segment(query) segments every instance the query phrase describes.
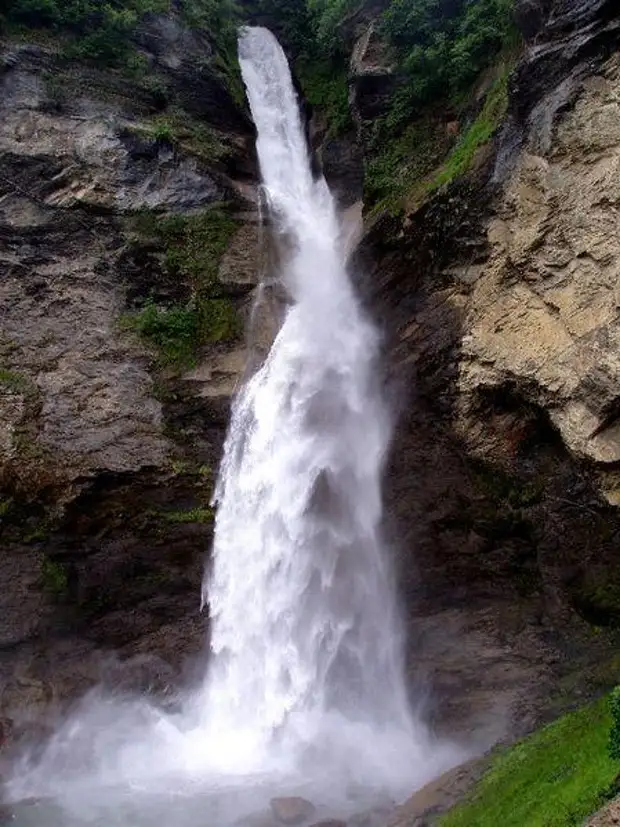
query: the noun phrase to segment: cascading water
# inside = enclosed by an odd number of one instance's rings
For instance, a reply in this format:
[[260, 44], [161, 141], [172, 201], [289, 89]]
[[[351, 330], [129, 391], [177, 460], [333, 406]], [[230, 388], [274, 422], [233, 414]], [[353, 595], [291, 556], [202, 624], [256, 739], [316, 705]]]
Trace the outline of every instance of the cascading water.
[[324, 179], [313, 177], [297, 100], [285, 55], [273, 35], [263, 28], [246, 29], [240, 40], [240, 62], [258, 135], [257, 148], [272, 219], [286, 237], [290, 255], [280, 276], [292, 302], [265, 364], [247, 383], [236, 400], [217, 493], [218, 508], [213, 570], [205, 585], [211, 609], [214, 661], [203, 707], [208, 721], [215, 717], [222, 732], [243, 733], [262, 759], [277, 732], [279, 741], [319, 744], [326, 724], [333, 736], [337, 722], [374, 727], [378, 736], [390, 729], [400, 732], [399, 741], [413, 735], [401, 671], [401, 643], [389, 573], [380, 546], [381, 499], [380, 480], [390, 427], [376, 380], [377, 334], [360, 309], [345, 268], [340, 229], [334, 202]]
[[324, 815], [344, 814], [371, 802], [378, 793], [403, 796], [459, 758], [455, 751], [431, 743], [424, 728], [410, 716], [402, 671], [401, 638], [389, 568], [381, 548], [381, 474], [391, 426], [376, 377], [378, 335], [359, 305], [346, 271], [344, 245], [334, 202], [324, 178], [313, 176], [299, 108], [286, 58], [275, 38], [264, 28], [249, 28], [240, 35], [240, 63], [258, 133], [258, 155], [273, 224], [286, 242], [286, 262], [278, 276], [291, 301], [267, 359], [240, 390], [235, 402], [216, 495], [218, 506], [212, 568], [205, 580], [203, 598], [210, 606], [212, 657], [205, 685], [173, 716], [137, 700], [88, 699], [51, 742], [35, 765], [21, 765], [8, 788], [13, 797], [48, 796], [55, 800], [42, 815], [20, 815], [16, 824], [187, 827], [241, 824], [273, 795], [304, 793], [324, 807]]

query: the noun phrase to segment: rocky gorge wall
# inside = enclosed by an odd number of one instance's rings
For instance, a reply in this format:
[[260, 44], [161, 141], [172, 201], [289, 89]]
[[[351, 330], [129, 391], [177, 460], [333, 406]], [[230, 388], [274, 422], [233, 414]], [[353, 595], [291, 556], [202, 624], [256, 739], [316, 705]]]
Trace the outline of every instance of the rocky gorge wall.
[[[98, 681], [173, 697], [178, 682], [192, 677], [192, 659], [203, 651], [207, 623], [198, 610], [199, 587], [213, 519], [209, 503], [234, 386], [244, 369], [246, 348], [241, 332], [258, 270], [253, 130], [243, 106], [215, 71], [211, 43], [169, 16], [152, 21], [139, 40], [151, 79], [66, 64], [51, 45], [3, 41], [0, 109], [0, 575], [7, 586], [0, 597], [0, 716], [5, 743], [30, 735], [48, 713]], [[618, 135], [620, 19], [611, 2], [518, 2], [518, 21], [525, 39], [510, 77], [507, 115], [491, 140], [480, 147], [468, 172], [397, 213], [370, 214], [357, 257], [360, 291], [385, 332], [387, 388], [400, 415], [387, 477], [387, 532], [395, 553], [409, 632], [410, 677], [416, 700], [429, 696], [425, 711], [438, 728], [483, 745], [527, 730], [547, 715], [618, 680], [616, 630], [620, 617], [618, 438]], [[395, 84], [372, 25], [381, 5], [369, 4], [356, 19], [350, 82], [357, 131], [334, 140], [316, 111], [309, 132], [331, 183], [346, 207], [359, 199], [366, 125], [380, 113]], [[178, 353], [149, 308], [191, 308], [197, 296], [212, 313], [209, 335]], [[267, 321], [257, 333], [259, 346], [270, 339]], [[156, 339], [137, 335], [149, 319]]]
[[473, 727], [482, 738], [529, 730], [535, 721], [618, 680], [616, 642], [619, 522], [616, 505], [618, 357], [616, 329], [618, 318], [617, 118], [619, 17], [611, 3], [516, 4], [526, 40], [509, 83], [508, 111], [492, 141], [479, 148], [468, 173], [394, 217], [374, 218], [362, 244], [361, 261], [368, 304], [383, 317], [391, 387], [402, 411], [388, 481], [388, 505], [410, 618], [412, 675], [433, 686], [438, 721], [452, 732]]
[[[181, 665], [205, 646], [205, 622], [199, 611], [199, 587], [212, 528], [211, 493], [227, 422], [229, 399], [246, 360], [242, 331], [251, 290], [258, 276], [256, 207], [247, 183], [256, 181], [252, 125], [214, 68], [212, 44], [173, 17], [160, 17], [141, 30], [140, 56], [150, 69], [137, 77], [66, 61], [53, 43], [0, 43], [0, 578], [5, 585], [0, 603], [0, 742], [28, 735], [42, 715], [99, 681], [148, 691], [173, 692]], [[200, 300], [212, 328], [203, 342], [195, 337], [195, 305]], [[152, 339], [138, 334], [150, 317]]]

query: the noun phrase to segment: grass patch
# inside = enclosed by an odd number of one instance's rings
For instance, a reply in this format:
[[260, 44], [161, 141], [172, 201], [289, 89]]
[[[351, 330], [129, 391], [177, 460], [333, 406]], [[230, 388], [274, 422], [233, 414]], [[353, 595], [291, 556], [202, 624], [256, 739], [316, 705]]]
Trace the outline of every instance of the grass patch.
[[36, 387], [33, 382], [22, 374], [2, 368], [0, 368], [0, 388], [3, 388], [11, 392], [29, 396], [36, 393]]
[[211, 524], [215, 518], [215, 510], [210, 508], [198, 508], [186, 511], [168, 512], [157, 514], [168, 523], [173, 524]]
[[224, 138], [217, 130], [205, 123], [199, 122], [181, 109], [171, 108], [163, 112], [152, 116], [138, 125], [133, 125], [126, 128], [137, 134], [145, 136], [155, 140], [167, 143], [182, 150], [186, 153], [199, 158], [207, 163], [213, 163], [221, 160], [229, 154], [229, 147], [224, 143]]
[[199, 344], [199, 319], [195, 307], [175, 306], [164, 309], [160, 308], [150, 299], [139, 313], [123, 317], [122, 324], [126, 329], [134, 330], [148, 343], [154, 346], [160, 353], [163, 362], [170, 365], [179, 366], [191, 364], [196, 350]]
[[190, 367], [194, 365], [199, 348], [204, 344], [229, 340], [235, 337], [239, 330], [239, 323], [236, 311], [231, 301], [226, 298], [204, 298], [200, 300], [193, 300], [187, 305], [180, 305], [164, 308], [158, 307], [152, 300], [148, 301], [139, 313], [123, 317], [121, 323], [124, 328], [137, 332], [141, 338], [158, 350], [163, 365], [173, 367]]
[[373, 212], [384, 211], [395, 213], [399, 211], [404, 198], [417, 182], [424, 179], [442, 161], [449, 149], [449, 143], [444, 129], [429, 116], [409, 125], [397, 139], [390, 138], [391, 128], [387, 118], [374, 123], [374, 134], [371, 140], [371, 154], [365, 168], [364, 192], [366, 204], [374, 205]]
[[138, 313], [123, 315], [120, 326], [134, 331], [158, 350], [163, 364], [174, 367], [189, 367], [194, 364], [198, 350], [205, 344], [231, 340], [240, 333], [240, 322], [234, 305], [230, 298], [224, 295], [218, 280], [219, 263], [238, 227], [233, 218], [220, 208], [212, 208], [195, 214], [162, 216], [146, 209], [133, 218], [133, 230], [138, 239], [154, 241], [163, 246], [168, 276], [186, 282], [191, 290], [191, 299], [186, 303], [161, 308], [150, 298]]
[[618, 771], [618, 764], [609, 757], [607, 749], [611, 720], [608, 697], [575, 712], [568, 714], [496, 757], [490, 769], [479, 782], [469, 800], [439, 820], [440, 827], [563, 827], [578, 827], [586, 817], [597, 810], [613, 793], [613, 783]]
[[188, 282], [196, 293], [207, 290], [211, 292], [217, 287], [217, 277], [220, 261], [227, 249], [234, 234], [238, 228], [236, 221], [221, 207], [214, 207], [192, 214], [162, 216], [150, 210], [143, 210], [134, 216], [132, 229], [138, 238], [159, 241], [165, 249], [165, 263], [169, 275], [182, 278]]
[[488, 92], [481, 110], [450, 151], [450, 139], [446, 134], [445, 126], [429, 113], [408, 126], [396, 139], [392, 137], [394, 128], [389, 116], [376, 123], [365, 172], [365, 202], [372, 207], [372, 212], [387, 211], [395, 215], [404, 208], [414, 209], [433, 193], [469, 172], [475, 164], [477, 154], [494, 136], [501, 124], [508, 105], [508, 84], [515, 60], [508, 57], [498, 68], [496, 78]]
[[67, 571], [64, 566], [52, 560], [48, 557], [45, 557], [42, 564], [42, 568], [41, 572], [44, 589], [53, 597], [58, 600], [62, 600], [67, 596], [69, 587]]
[[499, 127], [506, 112], [508, 104], [508, 83], [512, 68], [512, 63], [506, 63], [502, 67], [498, 76], [487, 94], [484, 105], [480, 113], [463, 136], [443, 166], [434, 177], [428, 189], [429, 193], [447, 184], [466, 173], [472, 166], [478, 150], [487, 144], [494, 135]]

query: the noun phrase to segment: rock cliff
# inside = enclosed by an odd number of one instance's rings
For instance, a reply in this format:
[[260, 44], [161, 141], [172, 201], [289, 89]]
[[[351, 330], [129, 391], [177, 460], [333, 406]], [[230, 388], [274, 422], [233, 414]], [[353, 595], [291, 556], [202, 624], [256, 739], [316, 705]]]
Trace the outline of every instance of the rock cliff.
[[362, 245], [363, 290], [384, 321], [391, 387], [402, 411], [388, 482], [388, 502], [410, 618], [412, 671], [434, 684], [438, 719], [453, 729], [474, 727], [490, 736], [528, 729], [536, 719], [582, 693], [590, 693], [619, 678], [612, 652], [618, 617], [618, 545], [620, 526], [617, 491], [618, 296], [617, 117], [620, 18], [610, 3], [518, 4], [525, 41], [510, 82], [508, 111], [493, 139], [478, 150], [470, 170], [397, 216], [374, 219]]
[[[257, 276], [255, 206], [247, 184], [256, 180], [252, 123], [214, 67], [211, 43], [171, 16], [154, 18], [140, 32], [141, 73], [135, 75], [68, 61], [53, 43], [0, 42], [0, 546], [0, 577], [6, 586], [0, 599], [0, 714], [4, 738], [26, 732], [42, 710], [101, 680], [159, 691], [172, 691], [181, 663], [204, 646], [205, 626], [199, 611], [199, 589], [212, 520], [209, 504], [226, 425], [229, 399], [246, 357], [241, 331], [250, 292]], [[187, 357], [185, 342], [195, 334], [195, 308], [200, 300], [212, 328]], [[160, 331], [157, 322], [178, 320]]]
[[[218, 72], [211, 42], [164, 15], [140, 30], [139, 52], [149, 72], [131, 76], [68, 62], [49, 44], [2, 42], [0, 116], [0, 577], [9, 585], [0, 598], [0, 732], [7, 741], [29, 733], [41, 715], [98, 681], [173, 695], [182, 666], [203, 650], [206, 624], [198, 609], [200, 582], [211, 531], [210, 500], [234, 385], [244, 369], [246, 349], [240, 332], [257, 274], [253, 128], [239, 98]], [[397, 560], [408, 625], [412, 687], [434, 698], [426, 711], [439, 727], [485, 744], [530, 728], [536, 720], [619, 679], [612, 649], [620, 617], [620, 468], [618, 170], [620, 154], [620, 16], [611, 1], [523, 0], [516, 10], [524, 42], [511, 64], [507, 114], [463, 175], [408, 199], [401, 213], [372, 212], [356, 258], [360, 290], [384, 330], [387, 385], [399, 415], [387, 482], [387, 531]], [[358, 134], [333, 139], [315, 112], [313, 137], [328, 176], [348, 207], [359, 195], [369, 124], [382, 113], [398, 82], [372, 22], [382, 4], [367, 4], [351, 25], [351, 95]], [[448, 112], [437, 151], [453, 145], [460, 128]], [[258, 332], [259, 346], [270, 338], [266, 322]]]

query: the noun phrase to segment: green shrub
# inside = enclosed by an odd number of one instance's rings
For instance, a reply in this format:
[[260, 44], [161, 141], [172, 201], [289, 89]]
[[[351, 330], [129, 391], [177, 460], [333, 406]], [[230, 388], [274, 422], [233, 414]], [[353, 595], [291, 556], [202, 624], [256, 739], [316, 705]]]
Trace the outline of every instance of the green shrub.
[[[170, 8], [170, 0], [5, 0], [4, 20], [6, 25], [31, 29], [49, 29], [68, 38], [67, 52], [69, 56], [109, 64], [127, 63], [132, 45], [131, 41], [138, 25], [147, 15], [167, 12]], [[181, 15], [187, 25], [204, 30], [210, 34], [216, 43], [229, 44], [234, 40], [239, 11], [234, 0], [181, 0], [179, 6]]]
[[316, 41], [322, 53], [331, 56], [341, 54], [344, 50], [345, 45], [342, 40], [342, 25], [350, 14], [363, 5], [362, 0], [308, 0], [308, 5], [312, 18]]
[[308, 54], [314, 50], [315, 42], [315, 35], [310, 7], [311, 3], [301, 0], [246, 0], [244, 7], [248, 16], [266, 25], [275, 32], [284, 46], [297, 56], [304, 54]]
[[499, 53], [515, 41], [517, 37], [512, 11], [515, 0], [392, 0], [385, 11], [382, 20], [382, 31], [392, 46], [406, 78], [406, 85], [401, 93], [399, 107], [406, 110], [405, 100], [411, 110], [427, 103], [432, 99], [453, 97], [469, 87], [481, 71], [493, 63]]
[[150, 299], [139, 314], [126, 319], [127, 326], [135, 330], [147, 341], [155, 346], [160, 352], [166, 363], [173, 365], [181, 365], [191, 363], [199, 340], [199, 317], [195, 307], [189, 306], [175, 306], [165, 309], [161, 309]]
[[348, 74], [346, 64], [341, 61], [331, 61], [324, 59], [316, 59], [300, 58], [295, 65], [295, 70], [305, 95], [310, 104], [325, 115], [328, 123], [328, 128], [331, 135], [341, 135], [354, 126], [349, 103]]
[[105, 63], [117, 63], [126, 60], [132, 35], [137, 25], [147, 14], [166, 11], [168, 7], [166, 0], [83, 0], [8, 0], [5, 18], [9, 25], [30, 29], [49, 29], [67, 38], [66, 52], [70, 56]]
[[157, 141], [164, 143], [173, 144], [174, 142], [174, 137], [173, 130], [170, 124], [165, 122], [160, 122], [155, 125], [153, 132], [153, 138]]
[[156, 348], [164, 365], [178, 368], [194, 366], [199, 348], [209, 342], [218, 342], [234, 338], [239, 332], [239, 323], [237, 313], [229, 298], [201, 298], [195, 297], [186, 305], [176, 305], [160, 309], [152, 300], [147, 301], [140, 313], [123, 317], [122, 324], [126, 329], [134, 330], [148, 343]]

